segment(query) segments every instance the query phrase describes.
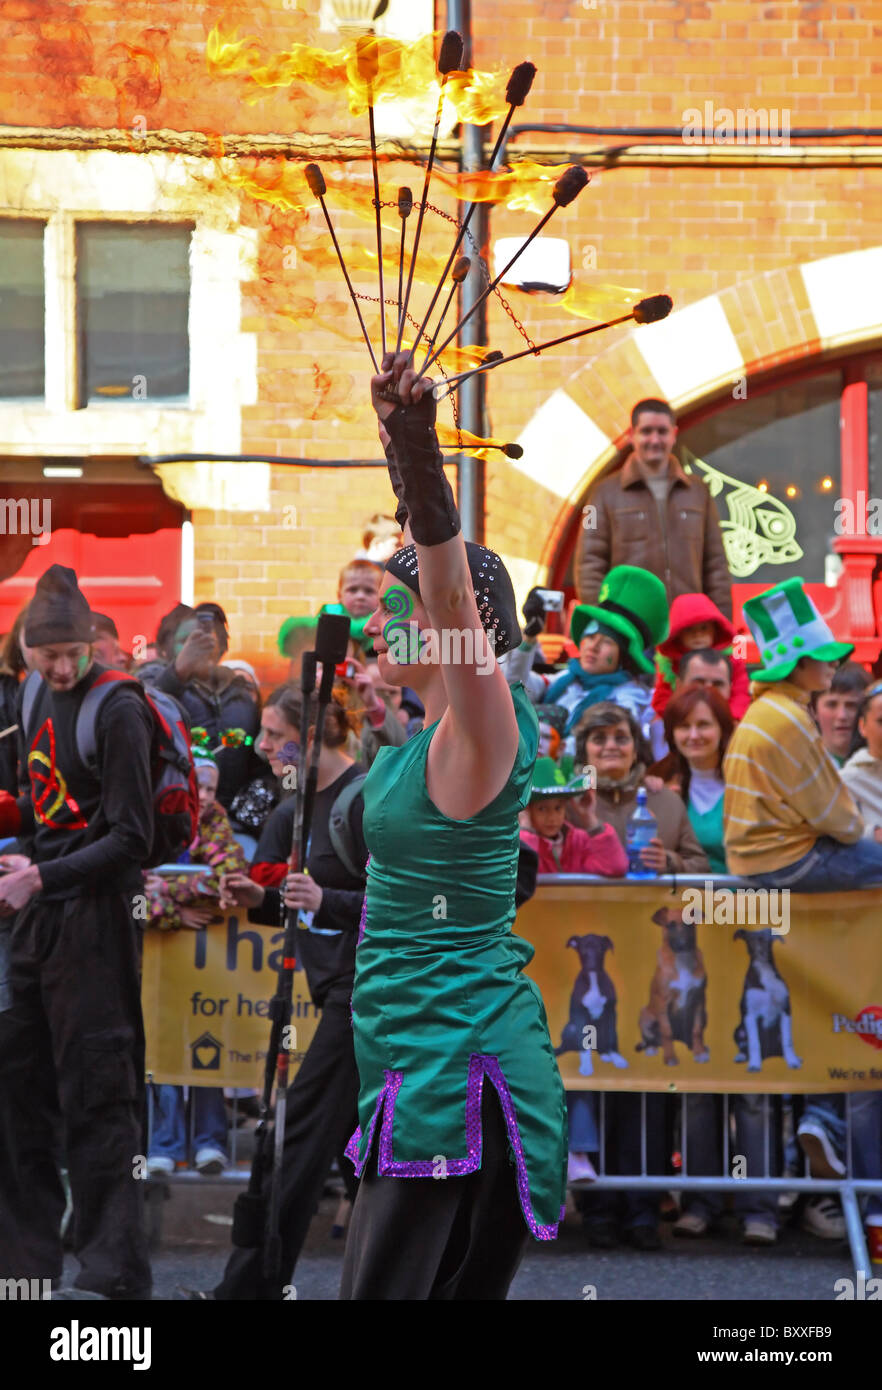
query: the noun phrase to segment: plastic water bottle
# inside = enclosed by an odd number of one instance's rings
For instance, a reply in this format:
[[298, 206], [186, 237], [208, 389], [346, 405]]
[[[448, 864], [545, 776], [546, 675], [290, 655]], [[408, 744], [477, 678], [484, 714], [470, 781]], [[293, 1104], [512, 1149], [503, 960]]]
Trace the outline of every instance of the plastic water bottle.
[[640, 859], [640, 850], [649, 844], [651, 840], [657, 836], [657, 825], [656, 820], [647, 807], [647, 794], [645, 788], [637, 789], [635, 809], [628, 819], [626, 841], [629, 864], [628, 878], [652, 879], [657, 876], [654, 871], [646, 866]]

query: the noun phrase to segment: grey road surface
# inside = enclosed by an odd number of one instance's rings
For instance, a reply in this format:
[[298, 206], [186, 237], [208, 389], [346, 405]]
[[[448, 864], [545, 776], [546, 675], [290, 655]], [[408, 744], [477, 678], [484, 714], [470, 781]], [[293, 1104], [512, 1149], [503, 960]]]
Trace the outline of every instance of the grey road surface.
[[[759, 1250], [742, 1247], [734, 1221], [726, 1217], [718, 1234], [694, 1243], [672, 1238], [669, 1226], [662, 1225], [663, 1250], [643, 1255], [623, 1246], [611, 1252], [594, 1252], [585, 1243], [578, 1218], [571, 1213], [557, 1242], [530, 1245], [509, 1297], [517, 1301], [554, 1301], [701, 1300], [705, 1301], [780, 1300], [833, 1301], [835, 1281], [852, 1273], [847, 1244], [820, 1240], [791, 1227], [785, 1230], [777, 1247]], [[159, 1241], [153, 1251], [154, 1297], [173, 1300], [179, 1286], [211, 1289], [221, 1276], [228, 1249], [231, 1207], [238, 1185], [204, 1181], [173, 1187], [169, 1199], [150, 1208], [161, 1215]], [[337, 1199], [327, 1196], [321, 1203], [294, 1278], [298, 1300], [333, 1300], [337, 1298], [343, 1242], [330, 1236]], [[76, 1262], [69, 1256], [64, 1272], [68, 1279], [76, 1273]]]

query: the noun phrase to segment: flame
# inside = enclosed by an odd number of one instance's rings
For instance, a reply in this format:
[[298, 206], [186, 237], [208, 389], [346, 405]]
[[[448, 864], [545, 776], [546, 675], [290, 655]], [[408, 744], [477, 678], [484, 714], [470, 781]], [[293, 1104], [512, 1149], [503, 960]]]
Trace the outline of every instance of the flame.
[[[377, 248], [361, 241], [346, 242], [341, 239], [341, 247], [348, 272], [354, 277], [362, 273], [371, 275], [375, 281], [378, 273]], [[446, 264], [445, 256], [431, 254], [421, 242], [414, 274], [414, 281], [436, 286]], [[316, 270], [336, 268], [339, 264], [331, 243], [325, 238], [304, 247], [300, 255], [302, 260]], [[387, 292], [396, 287], [399, 264], [399, 247], [397, 241], [393, 242], [394, 229], [387, 228], [384, 223], [383, 260]], [[412, 258], [410, 248], [406, 248], [403, 260], [404, 277], [408, 275]], [[388, 277], [395, 276], [394, 288]]]
[[[341, 49], [330, 50], [299, 43], [280, 53], [268, 54], [257, 37], [238, 38], [236, 30], [226, 36], [218, 24], [208, 35], [206, 53], [209, 71], [215, 75], [244, 77], [258, 89], [245, 97], [250, 103], [260, 98], [261, 90], [302, 85], [329, 92], [346, 92], [352, 116], [365, 115], [370, 102], [410, 100], [416, 92], [430, 97], [435, 105], [442, 89], [436, 66], [435, 47], [437, 35], [427, 34], [410, 43], [391, 38], [373, 37], [365, 47], [363, 39], [354, 38]], [[458, 119], [484, 125], [508, 110], [504, 97], [505, 77], [502, 73], [469, 71], [450, 74], [444, 86], [444, 99]]]
[[495, 450], [504, 448], [506, 441], [489, 438], [483, 438], [463, 429], [459, 430], [453, 427], [436, 424], [436, 431], [440, 445], [454, 448], [458, 452], [482, 459], [486, 459]]
[[492, 349], [479, 346], [457, 347], [451, 343], [444, 351], [442, 359], [445, 367], [450, 373], [468, 370], [481, 364]]
[[504, 203], [510, 210], [522, 210], [540, 214], [546, 212], [552, 204], [552, 187], [571, 165], [547, 165], [527, 159], [515, 163], [510, 169], [493, 173], [481, 172], [454, 174], [441, 167], [436, 168], [438, 178], [454, 191], [459, 200], [492, 203]]
[[[525, 159], [504, 172], [456, 174], [436, 164], [435, 175], [462, 202], [504, 203], [509, 209], [543, 213], [551, 206], [553, 185], [570, 165], [550, 166]], [[230, 182], [240, 187], [251, 197], [268, 201], [287, 212], [301, 212], [316, 208], [318, 204], [306, 181], [303, 163], [276, 158], [242, 161], [238, 169], [229, 174]], [[351, 213], [364, 222], [374, 223], [373, 187], [368, 173], [360, 174], [322, 164], [327, 186], [325, 201], [330, 214]], [[392, 210], [386, 209], [382, 221], [385, 237], [395, 249], [399, 244], [401, 223]]]
[[620, 313], [624, 313], [643, 296], [643, 291], [635, 288], [606, 283], [587, 285], [574, 282], [560, 300], [556, 301], [556, 306], [579, 317], [601, 321]]
[[508, 112], [508, 104], [505, 98], [506, 79], [502, 74], [473, 70], [450, 73], [444, 88], [445, 101], [451, 103], [460, 122], [481, 126], [503, 117]]

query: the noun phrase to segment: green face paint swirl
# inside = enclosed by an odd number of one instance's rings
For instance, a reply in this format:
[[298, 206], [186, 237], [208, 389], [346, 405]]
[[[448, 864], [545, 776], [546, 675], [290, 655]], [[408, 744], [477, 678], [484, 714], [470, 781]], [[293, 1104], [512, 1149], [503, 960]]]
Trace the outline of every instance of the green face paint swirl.
[[420, 635], [415, 623], [410, 620], [414, 605], [413, 595], [406, 586], [397, 585], [391, 587], [383, 596], [383, 604], [392, 615], [383, 626], [382, 635], [389, 648], [390, 659], [396, 664], [412, 664], [418, 661], [420, 648]]

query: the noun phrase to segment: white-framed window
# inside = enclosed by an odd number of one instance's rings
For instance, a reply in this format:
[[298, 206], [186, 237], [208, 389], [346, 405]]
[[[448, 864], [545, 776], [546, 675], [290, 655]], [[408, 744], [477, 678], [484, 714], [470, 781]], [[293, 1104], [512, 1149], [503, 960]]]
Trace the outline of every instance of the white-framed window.
[[45, 303], [44, 250], [45, 222], [34, 219], [0, 218], [0, 401], [12, 399], [42, 399], [45, 388]]
[[0, 185], [8, 192], [0, 218], [0, 252], [15, 246], [14, 261], [0, 253], [0, 454], [77, 457], [175, 453], [238, 453], [242, 447], [242, 407], [257, 402], [257, 336], [241, 331], [241, 283], [254, 275], [257, 232], [239, 225], [239, 195], [218, 177], [215, 161], [150, 153], [83, 152], [0, 149]]
[[140, 221], [129, 223], [89, 221], [75, 223], [76, 347], [78, 385], [77, 396], [80, 407], [99, 401], [144, 403], [148, 400], [185, 404], [189, 398], [189, 308], [190, 286], [189, 251], [194, 224]]

